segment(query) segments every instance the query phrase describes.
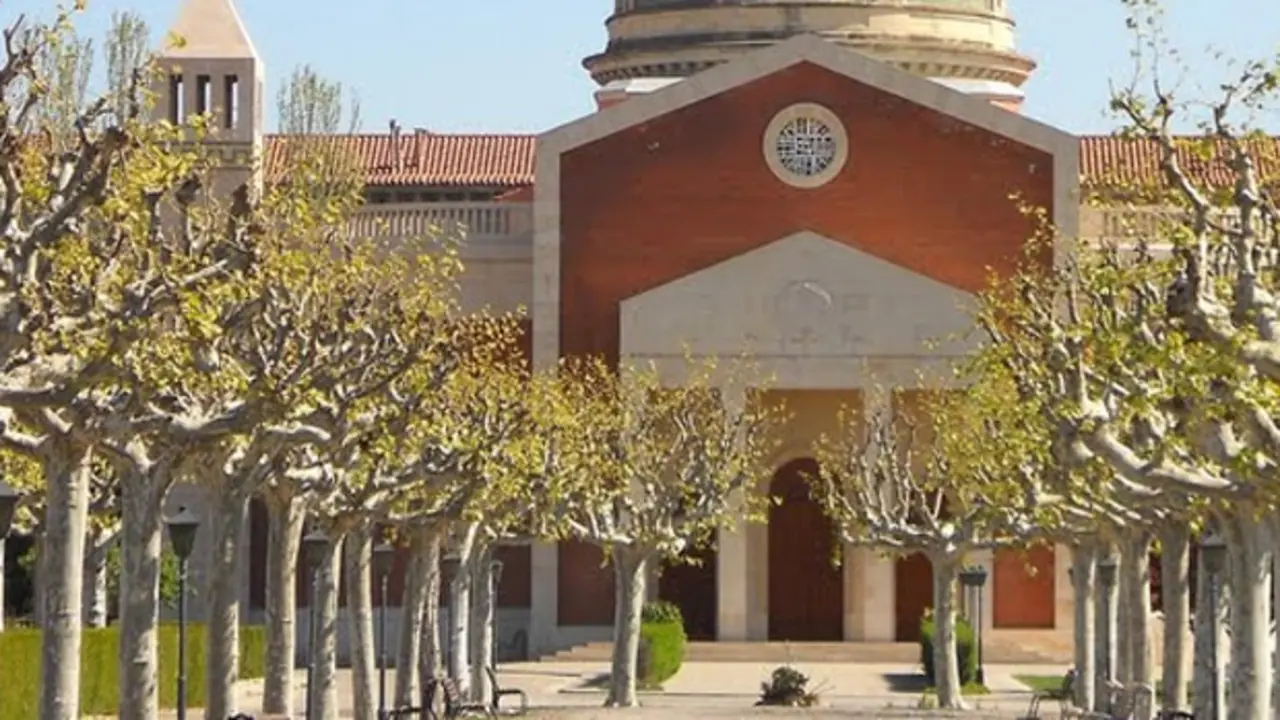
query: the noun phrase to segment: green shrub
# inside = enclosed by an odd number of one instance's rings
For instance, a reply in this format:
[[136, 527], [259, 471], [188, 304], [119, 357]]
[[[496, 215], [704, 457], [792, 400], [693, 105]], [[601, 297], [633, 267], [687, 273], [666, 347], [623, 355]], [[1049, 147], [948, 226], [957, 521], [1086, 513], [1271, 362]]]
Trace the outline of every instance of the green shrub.
[[[956, 648], [961, 684], [968, 685], [977, 682], [978, 658], [978, 648], [974, 630], [968, 621], [961, 616], [957, 616], [955, 623], [956, 629]], [[920, 633], [921, 661], [926, 679], [930, 686], [936, 686], [933, 656], [933, 641], [936, 631], [932, 612], [926, 612], [921, 620]]]
[[[13, 629], [0, 633], [0, 678], [4, 679], [0, 692], [0, 720], [26, 720], [37, 716], [40, 676], [41, 635], [38, 629]], [[118, 708], [118, 667], [119, 627], [101, 629], [88, 629], [83, 632], [81, 659], [81, 713], [88, 715], [114, 715]], [[175, 624], [161, 624], [159, 634], [159, 669], [158, 688], [161, 707], [176, 708], [176, 691], [178, 632]], [[201, 625], [189, 625], [187, 635], [188, 687], [187, 698], [189, 707], [202, 707], [205, 690], [205, 628]], [[265, 629], [261, 626], [242, 626], [240, 634], [241, 679], [261, 678], [265, 672]]]
[[642, 687], [656, 688], [679, 671], [683, 661], [686, 639], [682, 616], [677, 605], [664, 601], [659, 601], [645, 605], [642, 614], [641, 635], [638, 674], [638, 682]]

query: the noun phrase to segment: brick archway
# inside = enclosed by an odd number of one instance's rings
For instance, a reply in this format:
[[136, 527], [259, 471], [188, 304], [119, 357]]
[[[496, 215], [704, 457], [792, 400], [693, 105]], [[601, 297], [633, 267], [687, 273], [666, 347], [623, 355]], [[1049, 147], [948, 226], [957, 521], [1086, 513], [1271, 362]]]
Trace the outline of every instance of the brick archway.
[[839, 641], [843, 639], [843, 586], [841, 570], [832, 564], [835, 539], [830, 522], [810, 495], [806, 475], [817, 471], [817, 462], [807, 458], [786, 463], [775, 474], [769, 492], [780, 501], [770, 507], [768, 523], [768, 636], [770, 640], [813, 641]]

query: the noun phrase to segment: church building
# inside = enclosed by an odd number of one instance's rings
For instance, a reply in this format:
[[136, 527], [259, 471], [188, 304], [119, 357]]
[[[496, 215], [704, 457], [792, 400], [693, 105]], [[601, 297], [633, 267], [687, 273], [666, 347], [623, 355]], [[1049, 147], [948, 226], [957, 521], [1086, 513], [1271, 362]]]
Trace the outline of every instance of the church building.
[[[920, 556], [893, 559], [870, 548], [845, 548], [843, 565], [832, 566], [832, 529], [802, 484], [814, 439], [836, 429], [837, 411], [846, 405], [914, 412], [923, 392], [945, 383], [949, 366], [970, 347], [929, 343], [970, 326], [965, 309], [992, 270], [1010, 271], [1034, 228], [1010, 196], [1044, 208], [1065, 235], [1097, 238], [1118, 235], [1122, 217], [1084, 202], [1090, 188], [1118, 180], [1160, 185], [1153, 148], [1113, 137], [1078, 137], [1018, 113], [1035, 62], [1019, 50], [1007, 0], [679, 0], [617, 0], [603, 49], [583, 62], [598, 88], [596, 111], [536, 135], [443, 134], [391, 124], [389, 132], [345, 138], [367, 172], [367, 202], [352, 223], [357, 232], [408, 236], [436, 225], [466, 231], [463, 300], [468, 309], [527, 310], [529, 351], [536, 370], [571, 355], [598, 354], [615, 361], [652, 362], [676, 378], [687, 356], [750, 356], [774, 382], [751, 402], [784, 399], [794, 416], [783, 432], [769, 491], [782, 499], [764, 522], [722, 533], [698, 564], [664, 570], [652, 592], [680, 604], [694, 640], [885, 643], [914, 641], [931, 596], [929, 563]], [[223, 121], [211, 141], [222, 149], [228, 189], [280, 164], [282, 143], [263, 128], [264, 66], [230, 0], [187, 0], [173, 31], [188, 41], [166, 60], [173, 74], [160, 103], [177, 120], [186, 111], [211, 111]], [[504, 656], [537, 656], [611, 637], [614, 580], [594, 546], [575, 543], [503, 547], [498, 640]], [[1073, 610], [1066, 548], [977, 554], [990, 573], [982, 622], [991, 639], [1068, 648]], [[251, 618], [263, 608], [265, 512], [257, 502], [250, 511], [244, 600]]]

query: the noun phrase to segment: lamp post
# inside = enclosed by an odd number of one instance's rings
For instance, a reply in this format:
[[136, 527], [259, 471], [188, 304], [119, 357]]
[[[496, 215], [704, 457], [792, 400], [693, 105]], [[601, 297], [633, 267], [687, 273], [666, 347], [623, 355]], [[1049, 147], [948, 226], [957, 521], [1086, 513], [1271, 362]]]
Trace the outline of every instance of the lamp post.
[[498, 594], [503, 568], [503, 562], [494, 558], [490, 566], [491, 571], [489, 580], [491, 584], [490, 595], [492, 599], [491, 616], [492, 631], [491, 658], [490, 664], [496, 673], [498, 658], [499, 633], [498, 618]]
[[1212, 667], [1211, 681], [1212, 701], [1212, 720], [1220, 720], [1222, 704], [1220, 700], [1221, 687], [1220, 678], [1219, 638], [1221, 631], [1221, 619], [1218, 606], [1221, 577], [1227, 563], [1227, 546], [1222, 537], [1211, 531], [1201, 539], [1199, 547], [1201, 566], [1209, 577], [1209, 604], [1211, 621], [1209, 629]]
[[386, 631], [388, 580], [395, 552], [392, 546], [383, 542], [374, 547], [372, 553], [373, 570], [378, 579], [380, 588], [378, 642], [379, 646], [378, 669], [379, 675], [378, 708], [377, 715], [380, 720], [387, 720], [388, 716], [386, 703], [387, 691], [386, 672], [387, 668]]
[[1101, 619], [1103, 647], [1103, 658], [1102, 677], [1104, 681], [1098, 691], [1100, 698], [1110, 698], [1109, 686], [1114, 680], [1114, 668], [1117, 625], [1117, 585], [1118, 563], [1113, 554], [1109, 554], [1097, 563], [1098, 578], [1103, 596], [1104, 617]]
[[177, 514], [166, 521], [172, 549], [179, 562], [179, 584], [178, 617], [179, 630], [178, 641], [177, 711], [177, 720], [186, 720], [187, 688], [186, 634], [188, 562], [193, 550], [200, 521], [183, 506]]
[[319, 635], [316, 600], [318, 593], [319, 570], [329, 544], [329, 537], [316, 527], [301, 539], [301, 548], [304, 561], [310, 573], [309, 630], [307, 677], [305, 708], [305, 720], [315, 720], [314, 693], [313, 683], [315, 679]]
[[984, 588], [988, 577], [988, 573], [984, 566], [975, 565], [962, 570], [960, 574], [960, 579], [963, 586], [970, 589], [976, 597], [977, 602], [976, 619], [971, 618], [971, 622], [975, 629], [978, 651], [977, 681], [979, 685], [985, 685], [983, 614], [983, 602]]

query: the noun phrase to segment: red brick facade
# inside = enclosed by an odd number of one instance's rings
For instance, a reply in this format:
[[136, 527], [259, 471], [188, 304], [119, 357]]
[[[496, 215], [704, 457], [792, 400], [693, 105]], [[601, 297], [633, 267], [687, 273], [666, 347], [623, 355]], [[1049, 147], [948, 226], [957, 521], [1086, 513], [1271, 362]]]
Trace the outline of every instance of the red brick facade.
[[[561, 354], [601, 354], [617, 360], [620, 304], [623, 300], [801, 230], [811, 230], [957, 288], [977, 292], [986, 282], [988, 270], [1010, 270], [1034, 227], [1010, 196], [1016, 193], [1032, 205], [1053, 211], [1053, 157], [913, 104], [813, 64], [802, 63], [566, 153], [561, 159]], [[849, 161], [836, 180], [816, 190], [799, 190], [781, 183], [767, 167], [761, 147], [766, 128], [777, 112], [799, 101], [826, 105], [845, 122], [850, 144]], [[600, 568], [599, 555], [567, 544], [560, 549], [559, 618], [566, 625], [604, 625], [612, 619], [612, 576]]]

